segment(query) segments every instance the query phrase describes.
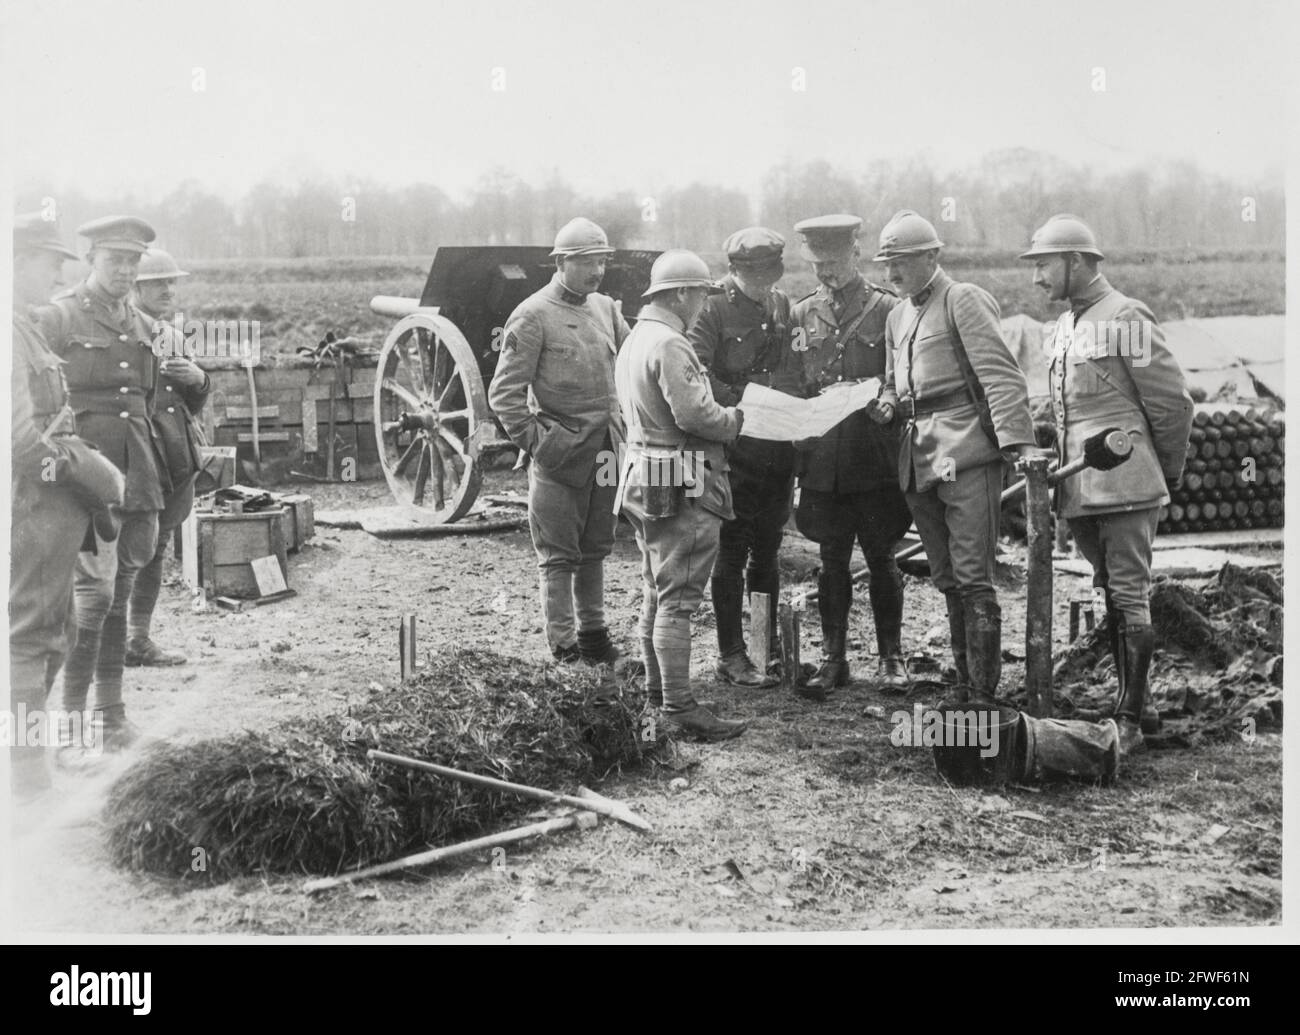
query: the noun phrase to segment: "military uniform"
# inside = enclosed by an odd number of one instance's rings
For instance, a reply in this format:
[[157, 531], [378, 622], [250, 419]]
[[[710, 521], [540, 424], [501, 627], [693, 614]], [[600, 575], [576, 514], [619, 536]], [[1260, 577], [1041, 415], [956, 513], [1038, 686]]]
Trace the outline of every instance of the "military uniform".
[[[1062, 465], [1080, 457], [1087, 437], [1114, 426], [1131, 433], [1134, 447], [1128, 461], [1106, 472], [1088, 468], [1059, 485], [1056, 495], [1057, 513], [1066, 519], [1079, 549], [1094, 568], [1094, 585], [1103, 588], [1108, 615], [1108, 628], [1121, 684], [1121, 700], [1116, 714], [1141, 719], [1154, 640], [1150, 611], [1152, 545], [1160, 507], [1170, 499], [1165, 487], [1182, 476], [1194, 408], [1180, 367], [1164, 343], [1164, 335], [1147, 305], [1124, 296], [1098, 274], [1091, 284], [1071, 297], [1072, 309], [1060, 317], [1051, 342], [1050, 392], [1058, 430], [1058, 450]], [[1112, 325], [1149, 336], [1144, 361], [1080, 342], [1085, 326], [1094, 342], [1100, 340], [1096, 330]], [[1158, 715], [1147, 708], [1147, 733], [1158, 727]]]
[[[894, 558], [897, 544], [912, 522], [911, 516], [898, 483], [897, 464], [898, 443], [897, 420], [881, 425], [859, 410], [798, 452], [797, 467], [801, 497], [795, 519], [802, 534], [819, 545], [821, 565], [818, 594], [825, 661], [844, 665], [848, 620], [852, 599], [850, 567], [855, 541], [860, 545], [870, 573], [869, 592], [880, 658], [895, 660], [902, 676], [901, 629], [903, 606], [902, 578]], [[837, 384], [886, 376], [886, 321], [898, 301], [893, 295], [859, 277], [838, 291], [823, 285], [794, 305], [795, 344], [802, 362], [804, 392], [808, 397]], [[847, 681], [847, 668], [831, 674], [833, 683]], [[885, 384], [881, 397], [894, 401], [893, 385]]]
[[[78, 559], [74, 590], [77, 634], [63, 673], [64, 708], [70, 712], [84, 710], [92, 677], [96, 688], [95, 711], [106, 732], [126, 742], [133, 738], [122, 701], [122, 677], [126, 643], [126, 609], [135, 577], [154, 555], [165, 489], [170, 487], [160, 461], [151, 418], [158, 377], [158, 361], [153, 351], [153, 323], [126, 299], [116, 299], [88, 279], [40, 310], [40, 322], [53, 351], [63, 359], [70, 404], [76, 415], [79, 433], [106, 455], [126, 477], [120, 530], [115, 544], [97, 534], [94, 551], [83, 551]], [[154, 232], [140, 221], [115, 219], [89, 224], [77, 229], [98, 247], [144, 251]]]
[[[993, 696], [1000, 680], [1001, 618], [994, 582], [1003, 474], [1003, 450], [1035, 441], [1024, 376], [1001, 336], [999, 308], [990, 294], [975, 285], [956, 283], [939, 267], [927, 287], [891, 311], [887, 326], [888, 378], [895, 387], [904, 419], [899, 456], [899, 479], [927, 553], [933, 582], [947, 599], [954, 654], [961, 683], [973, 686], [981, 696]], [[962, 373], [956, 350], [959, 340], [985, 396], [994, 437], [988, 435]]]
[[541, 601], [549, 646], [558, 658], [575, 655], [578, 643], [608, 641], [603, 604], [603, 562], [612, 550], [616, 521], [613, 513], [618, 455], [625, 441], [614, 389], [614, 361], [629, 330], [612, 298], [594, 292], [583, 296], [566, 288], [558, 271], [549, 284], [520, 304], [506, 323], [501, 355], [489, 390], [490, 404], [512, 441], [531, 456], [529, 479], [529, 521], [540, 572]]
[[[795, 458], [792, 444], [741, 437], [726, 448], [735, 517], [721, 526], [719, 551], [710, 587], [716, 619], [721, 674], [728, 672], [727, 659], [747, 657], [742, 628], [742, 603], [747, 581], [748, 593], [765, 593], [772, 600], [770, 643], [775, 643], [776, 602], [780, 588], [778, 556], [784, 528], [790, 513]], [[687, 337], [708, 374], [714, 398], [722, 406], [737, 405], [748, 383], [758, 383], [792, 395], [800, 394], [799, 370], [789, 342], [790, 308], [788, 297], [773, 287], [762, 302], [748, 297], [730, 274], [721, 281], [721, 292], [710, 297]], [[763, 261], [748, 258], [756, 249], [728, 248], [730, 258], [735, 262]], [[744, 664], [743, 686], [762, 684], [751, 664]], [[768, 231], [774, 242], [763, 255], [772, 253], [779, 264], [782, 238]]]
[[[128, 664], [180, 664], [184, 657], [160, 650], [150, 639], [151, 621], [161, 586], [162, 572], [167, 547], [193, 507], [195, 479], [202, 468], [203, 433], [196, 420], [211, 392], [211, 381], [207, 373], [200, 385], [187, 385], [160, 372], [153, 423], [160, 447], [164, 477], [169, 488], [160, 511], [157, 544], [153, 557], [137, 575], [128, 609]], [[162, 352], [163, 357], [184, 355], [179, 336], [171, 325], [155, 320], [154, 333], [167, 342]]]
[[[619, 501], [635, 531], [643, 562], [644, 592], [640, 631], [646, 658], [648, 691], [660, 693], [665, 712], [688, 711], [696, 706], [689, 682], [690, 646], [690, 617], [698, 608], [717, 555], [720, 523], [734, 518], [724, 443], [735, 440], [744, 421], [738, 409], [720, 406], [714, 399], [705, 370], [685, 336], [682, 321], [675, 313], [651, 303], [641, 309], [635, 327], [619, 355], [616, 367], [617, 394], [628, 432], [628, 452], [620, 480]], [[691, 487], [670, 485], [677, 512], [660, 516], [652, 501], [655, 492], [652, 459], [661, 453], [684, 455]]]
[[[20, 705], [29, 714], [43, 710], [49, 689], [63, 661], [77, 555], [95, 517], [107, 518], [107, 507], [120, 505], [124, 481], [115, 467], [77, 435], [59, 359], [51, 351], [26, 305], [15, 297], [11, 378], [11, 535], [9, 599], [10, 705], [14, 722], [27, 726], [19, 717]], [[37, 792], [49, 782], [40, 745], [11, 748], [15, 791], [22, 795]], [[16, 249], [50, 250], [68, 259], [76, 257], [60, 245], [52, 231], [31, 217], [17, 221]], [[42, 739], [53, 736], [48, 728], [41, 730]]]

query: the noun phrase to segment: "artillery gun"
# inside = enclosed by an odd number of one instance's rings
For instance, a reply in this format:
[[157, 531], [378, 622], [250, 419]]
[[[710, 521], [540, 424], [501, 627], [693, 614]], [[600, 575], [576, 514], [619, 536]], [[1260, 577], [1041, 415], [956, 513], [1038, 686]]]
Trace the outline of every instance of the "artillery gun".
[[[484, 464], [494, 452], [513, 448], [488, 406], [486, 387], [495, 371], [507, 318], [518, 304], [549, 281], [556, 268], [545, 246], [442, 247], [437, 251], [420, 299], [378, 295], [369, 303], [373, 312], [397, 320], [380, 350], [374, 385], [374, 427], [382, 471], [398, 504], [417, 509], [425, 521], [437, 524], [454, 522], [469, 512], [479, 492]], [[600, 291], [620, 301], [625, 319], [632, 323], [641, 306], [657, 251], [618, 250], [611, 255]]]

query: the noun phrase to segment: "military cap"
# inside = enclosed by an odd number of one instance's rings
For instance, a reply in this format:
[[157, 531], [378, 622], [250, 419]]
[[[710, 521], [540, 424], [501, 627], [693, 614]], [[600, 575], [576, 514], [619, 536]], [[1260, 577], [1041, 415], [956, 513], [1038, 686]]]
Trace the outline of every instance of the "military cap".
[[145, 221], [139, 218], [123, 216], [110, 216], [88, 222], [77, 227], [77, 233], [89, 239], [92, 247], [101, 247], [144, 254], [156, 236], [154, 229]]
[[158, 280], [176, 279], [182, 277], [188, 277], [190, 273], [180, 269], [176, 261], [168, 251], [152, 246], [144, 254], [140, 262], [136, 277], [136, 282]]
[[804, 258], [813, 261], [838, 258], [852, 247], [862, 226], [862, 219], [851, 215], [837, 214], [809, 218], [796, 223], [794, 229], [801, 236], [802, 244], [801, 252]]
[[785, 239], [778, 233], [766, 227], [755, 226], [740, 230], [730, 235], [724, 243], [723, 248], [730, 262], [740, 264], [764, 264], [780, 259], [785, 245]]
[[54, 221], [45, 219], [40, 212], [15, 216], [13, 236], [13, 248], [15, 253], [29, 251], [47, 251], [52, 252], [68, 260], [75, 260], [79, 257], [59, 240], [57, 225]]

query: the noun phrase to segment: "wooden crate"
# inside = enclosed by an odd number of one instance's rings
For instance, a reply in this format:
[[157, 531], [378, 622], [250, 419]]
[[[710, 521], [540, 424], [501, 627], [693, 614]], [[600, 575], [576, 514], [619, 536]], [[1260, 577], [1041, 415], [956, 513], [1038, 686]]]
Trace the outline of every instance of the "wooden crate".
[[287, 583], [287, 529], [293, 520], [291, 507], [253, 513], [237, 514], [194, 510], [183, 524], [183, 574], [191, 589], [203, 588], [210, 599], [219, 596], [254, 599], [260, 595], [251, 564], [255, 559], [275, 555]]
[[201, 495], [234, 484], [236, 480], [236, 450], [235, 446], [215, 445], [199, 446], [199, 451], [204, 467], [196, 484], [196, 492]]
[[306, 494], [286, 494], [276, 493], [274, 498], [289, 509], [287, 525], [288, 537], [287, 549], [291, 552], [299, 550], [305, 542], [314, 535], [314, 505], [311, 497]]

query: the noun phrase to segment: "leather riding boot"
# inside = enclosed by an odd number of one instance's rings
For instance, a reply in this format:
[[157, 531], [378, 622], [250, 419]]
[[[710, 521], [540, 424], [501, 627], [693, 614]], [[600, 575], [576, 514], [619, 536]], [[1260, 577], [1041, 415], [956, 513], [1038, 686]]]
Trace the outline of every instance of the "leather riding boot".
[[995, 699], [1001, 675], [1001, 611], [995, 596], [990, 593], [982, 593], [964, 600], [967, 646], [967, 662], [973, 700], [991, 702]]
[[869, 592], [877, 638], [879, 661], [876, 682], [886, 689], [904, 691], [910, 682], [901, 646], [901, 630], [903, 610], [903, 592], [901, 574], [894, 568], [870, 573]]
[[850, 672], [846, 657], [847, 628], [852, 596], [850, 576], [846, 570], [828, 570], [824, 568], [819, 576], [819, 592], [818, 601], [823, 637], [822, 651], [823, 661], [816, 674], [807, 680], [807, 689], [824, 692], [849, 684]]
[[743, 603], [743, 582], [739, 577], [728, 575], [715, 575], [711, 581], [711, 594], [716, 620], [719, 656], [725, 658], [736, 653], [743, 653], [746, 649], [743, 633], [742, 607]]
[[[1125, 636], [1126, 620], [1121, 612], [1113, 609], [1107, 595], [1107, 614], [1108, 636], [1112, 655], [1115, 661], [1118, 689], [1117, 702], [1122, 702], [1125, 697], [1127, 683], [1126, 640]], [[1161, 727], [1161, 719], [1158, 711], [1148, 699], [1143, 704], [1140, 720], [1142, 734], [1151, 735], [1158, 733]], [[1118, 703], [1115, 714], [1118, 718]]]
[[967, 635], [964, 604], [959, 594], [955, 590], [945, 594], [950, 631], [950, 638], [958, 684], [963, 687], [969, 687], [971, 680], [967, 659]]
[[1116, 710], [1116, 718], [1119, 725], [1121, 737], [1121, 751], [1127, 753], [1139, 749], [1142, 743], [1141, 721], [1148, 691], [1149, 671], [1155, 644], [1153, 627], [1149, 624], [1129, 623], [1125, 624], [1123, 637], [1124, 669], [1123, 692]]

